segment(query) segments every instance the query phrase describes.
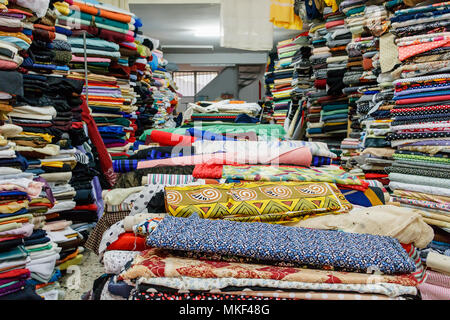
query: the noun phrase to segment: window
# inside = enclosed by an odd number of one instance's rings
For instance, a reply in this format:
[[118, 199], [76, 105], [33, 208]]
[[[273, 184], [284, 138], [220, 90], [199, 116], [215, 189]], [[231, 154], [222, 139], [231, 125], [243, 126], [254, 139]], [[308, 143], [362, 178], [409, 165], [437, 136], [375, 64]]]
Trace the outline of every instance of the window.
[[218, 75], [218, 72], [202, 72], [193, 71], [189, 72], [173, 72], [173, 79], [177, 86], [179, 91], [183, 96], [188, 97], [194, 97], [209, 83]]

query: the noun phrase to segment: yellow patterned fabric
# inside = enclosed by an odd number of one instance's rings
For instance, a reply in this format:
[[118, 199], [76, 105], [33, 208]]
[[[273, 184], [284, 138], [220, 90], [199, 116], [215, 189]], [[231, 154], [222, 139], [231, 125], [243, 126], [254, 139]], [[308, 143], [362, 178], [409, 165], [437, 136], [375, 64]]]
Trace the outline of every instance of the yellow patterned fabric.
[[222, 219], [251, 222], [255, 221], [268, 222], [277, 222], [298, 220], [306, 218], [311, 215], [348, 212], [353, 207], [334, 184], [319, 182], [244, 182], [228, 184], [195, 186], [173, 187], [165, 187], [165, 201], [167, 212], [173, 216], [182, 217], [187, 217], [196, 212], [203, 218], [214, 219]]

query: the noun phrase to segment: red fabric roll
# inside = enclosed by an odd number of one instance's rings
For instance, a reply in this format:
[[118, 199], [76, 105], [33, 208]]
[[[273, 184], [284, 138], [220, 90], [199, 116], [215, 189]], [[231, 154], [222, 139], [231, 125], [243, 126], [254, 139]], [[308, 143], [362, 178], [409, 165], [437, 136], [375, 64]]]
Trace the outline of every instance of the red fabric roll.
[[342, 20], [338, 20], [325, 23], [326, 30], [327, 29], [329, 29], [340, 25], [344, 25], [345, 24], [345, 20], [343, 18]]
[[365, 58], [367, 59], [363, 59], [363, 66], [364, 70], [371, 70], [373, 68], [372, 59], [370, 58]]
[[13, 278], [17, 278], [25, 275], [26, 276], [30, 276], [30, 272], [29, 269], [22, 268], [24, 269], [16, 269], [9, 271], [0, 273], [0, 279]]
[[106, 178], [112, 187], [114, 185], [117, 179], [117, 174], [114, 172], [111, 158], [108, 152], [101, 136], [99, 132], [96, 124], [90, 113], [90, 111], [87, 105], [85, 100], [83, 98], [82, 111], [82, 118], [88, 127], [88, 131], [89, 137], [96, 148], [99, 155], [99, 160], [101, 168]]
[[115, 250], [132, 251], [143, 251], [148, 248], [146, 244], [146, 238], [142, 236], [137, 236], [132, 232], [126, 232], [120, 235], [119, 235], [118, 239], [111, 244], [107, 247], [107, 251]]
[[450, 95], [440, 95], [442, 96], [437, 96], [423, 97], [417, 98], [401, 99], [396, 101], [397, 106], [398, 105], [411, 104], [419, 103], [430, 102], [445, 101], [450, 100]]
[[314, 85], [315, 87], [319, 89], [326, 88], [326, 79], [317, 79], [319, 80], [315, 80]]
[[90, 204], [88, 205], [81, 205], [77, 206], [72, 210], [83, 210], [92, 211], [96, 211], [98, 208], [96, 204]]
[[388, 174], [369, 173], [366, 173], [365, 176], [366, 179], [370, 179], [387, 178], [388, 176]]
[[193, 171], [193, 177], [197, 179], [221, 179], [222, 177], [223, 165], [221, 164], [208, 164], [204, 163], [202, 164], [196, 165]]
[[166, 131], [153, 130], [151, 133], [150, 137], [153, 142], [157, 142], [158, 143], [162, 146], [191, 146], [192, 144], [196, 139], [195, 137], [187, 136], [165, 132]]

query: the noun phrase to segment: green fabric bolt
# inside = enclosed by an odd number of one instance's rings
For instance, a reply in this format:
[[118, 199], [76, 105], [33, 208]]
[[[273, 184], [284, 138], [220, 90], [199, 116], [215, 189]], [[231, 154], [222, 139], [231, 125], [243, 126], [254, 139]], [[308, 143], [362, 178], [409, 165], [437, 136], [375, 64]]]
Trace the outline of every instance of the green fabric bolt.
[[[255, 132], [259, 136], [266, 136], [270, 138], [277, 139], [281, 139], [285, 136], [286, 132], [282, 126], [273, 124], [261, 124], [257, 125], [253, 124], [240, 124], [234, 123], [228, 124], [206, 123], [202, 123], [202, 126], [194, 126], [194, 128], [200, 130], [204, 130], [212, 132], [216, 134], [233, 133]], [[184, 135], [189, 127], [180, 127], [176, 128], [151, 129], [147, 130], [138, 138], [142, 141], [145, 141], [147, 136], [151, 134], [152, 130], [158, 130], [171, 133]]]
[[77, 18], [88, 21], [92, 21], [95, 23], [99, 23], [104, 24], [118, 28], [120, 28], [125, 30], [129, 30], [129, 26], [128, 24], [117, 21], [111, 20], [103, 17], [95, 16], [89, 14], [84, 12], [76, 11], [71, 11], [68, 16], [68, 17]]

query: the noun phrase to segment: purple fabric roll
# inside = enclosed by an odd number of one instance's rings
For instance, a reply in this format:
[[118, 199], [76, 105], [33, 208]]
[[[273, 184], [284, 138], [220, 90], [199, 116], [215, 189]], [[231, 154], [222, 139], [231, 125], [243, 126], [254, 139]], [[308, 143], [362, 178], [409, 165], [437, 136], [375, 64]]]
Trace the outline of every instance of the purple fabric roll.
[[26, 281], [23, 280], [3, 288], [0, 288], [0, 296], [2, 296], [7, 295], [20, 290], [26, 285]]
[[94, 194], [96, 199], [97, 211], [97, 216], [99, 220], [102, 216], [104, 211], [104, 204], [102, 196], [102, 190], [98, 176], [95, 176], [91, 183], [92, 183], [93, 188], [94, 190]]

